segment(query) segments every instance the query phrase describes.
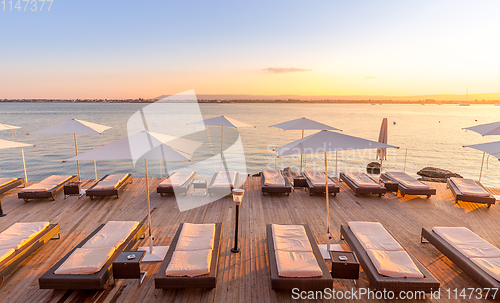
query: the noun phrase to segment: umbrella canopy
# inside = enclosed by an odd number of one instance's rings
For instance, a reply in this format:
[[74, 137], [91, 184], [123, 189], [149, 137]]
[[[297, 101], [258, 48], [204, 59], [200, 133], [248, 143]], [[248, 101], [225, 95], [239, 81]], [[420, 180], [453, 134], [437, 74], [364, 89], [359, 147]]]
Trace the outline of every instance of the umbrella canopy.
[[479, 144], [463, 146], [463, 147], [467, 147], [479, 150], [489, 154], [496, 157], [496, 158], [500, 160], [500, 141], [495, 141], [497, 142], [491, 142]]
[[384, 148], [399, 148], [397, 147], [361, 138], [330, 131], [324, 130], [319, 132], [277, 148], [278, 156], [291, 155], [305, 153], [314, 153], [336, 151], [342, 150], [359, 149]]
[[[0, 149], [13, 148], [17, 148], [22, 147], [20, 148], [27, 147], [34, 147], [37, 145], [23, 143], [11, 141], [0, 139]], [[25, 184], [28, 182], [27, 177], [26, 167], [25, 162], [24, 151], [22, 148], [22, 155], [23, 163], [25, 178]]]
[[66, 160], [66, 161], [89, 160], [110, 160], [129, 159], [135, 162], [141, 159], [145, 160], [146, 189], [149, 231], [150, 253], [153, 251], [152, 239], [151, 218], [149, 190], [149, 182], [147, 170], [147, 159], [176, 160], [181, 160], [190, 161], [194, 152], [202, 143], [186, 139], [179, 138], [162, 134], [145, 131], [142, 131], [125, 138], [115, 141], [103, 146]]
[[224, 116], [220, 116], [203, 120], [195, 122], [189, 123], [188, 124], [208, 125], [212, 126], [231, 127], [235, 128], [244, 127], [256, 127], [246, 123], [230, 118], [227, 117], [223, 115]]
[[[383, 118], [383, 119], [380, 130], [378, 142], [382, 143], [387, 144], [388, 136], [388, 125], [387, 118]], [[383, 160], [387, 160], [387, 148], [378, 148], [377, 151], [377, 158], [381, 160], [380, 172], [382, 172], [382, 166]]]
[[22, 127], [16, 126], [0, 123], [0, 130], [12, 130], [12, 135], [14, 135], [14, 130], [17, 129], [22, 129]]
[[[78, 150], [77, 146], [76, 133], [95, 133], [102, 134], [106, 130], [112, 128], [112, 127], [102, 125], [94, 123], [76, 119], [71, 119], [46, 128], [35, 131], [26, 135], [35, 134], [62, 133], [74, 133], [75, 150], [75, 154], [78, 155]], [[79, 164], [77, 160], [77, 166], [78, 180], [80, 180], [80, 173]]]
[[463, 147], [467, 147], [483, 151], [483, 156], [480, 173], [479, 180], [480, 181], [481, 179], [484, 161], [485, 152], [495, 157], [499, 160], [500, 160], [500, 141], [496, 141], [498, 142], [491, 142], [479, 144], [463, 146]]
[[[270, 127], [274, 127], [279, 128], [285, 130], [302, 130], [302, 138], [304, 138], [304, 130], [330, 130], [341, 131], [341, 130], [319, 122], [303, 117], [301, 118], [284, 122], [270, 126]], [[302, 153], [301, 158], [300, 171], [302, 174], [302, 166], [303, 162], [302, 157]]]
[[271, 127], [275, 127], [280, 128], [284, 130], [331, 130], [340, 131], [340, 129], [335, 128], [325, 124], [303, 117], [301, 118], [284, 122], [270, 126]]
[[[324, 130], [285, 145], [276, 149], [279, 156], [299, 154], [310, 153], [324, 153], [325, 161], [325, 174], [328, 175], [327, 164], [327, 152], [342, 150], [362, 149], [381, 148], [399, 148], [390, 145], [339, 133]], [[329, 205], [328, 182], [328, 177], [326, 178], [326, 198], [327, 220], [327, 250], [330, 249], [329, 223]]]
[[235, 128], [246, 127], [256, 127], [246, 123], [230, 118], [227, 117], [223, 115], [224, 116], [220, 116], [203, 120], [195, 122], [189, 123], [188, 124], [211, 126], [221, 126], [221, 157], [220, 170], [222, 170], [223, 156], [223, 127], [231, 127]]
[[493, 135], [500, 135], [500, 120], [499, 122], [495, 122], [486, 124], [479, 125], [471, 127], [465, 128], [464, 129], [470, 130], [478, 133], [482, 135], [482, 136]]

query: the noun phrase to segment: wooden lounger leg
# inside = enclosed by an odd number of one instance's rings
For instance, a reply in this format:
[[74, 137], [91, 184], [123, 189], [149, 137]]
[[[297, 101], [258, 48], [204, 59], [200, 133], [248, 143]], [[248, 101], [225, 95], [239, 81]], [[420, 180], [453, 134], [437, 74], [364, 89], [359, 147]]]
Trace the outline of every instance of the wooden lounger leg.
[[492, 204], [488, 204], [488, 206], [486, 207], [490, 208]]
[[431, 196], [432, 195], [427, 195], [427, 199], [429, 199]]
[[428, 243], [430, 242], [421, 235], [420, 238], [420, 242], [423, 243]]
[[24, 198], [24, 200], [23, 198], [24, 202], [28, 202], [28, 198]]
[[60, 239], [61, 237], [60, 233], [58, 233], [51, 238], [52, 239], [57, 240], [55, 239]]

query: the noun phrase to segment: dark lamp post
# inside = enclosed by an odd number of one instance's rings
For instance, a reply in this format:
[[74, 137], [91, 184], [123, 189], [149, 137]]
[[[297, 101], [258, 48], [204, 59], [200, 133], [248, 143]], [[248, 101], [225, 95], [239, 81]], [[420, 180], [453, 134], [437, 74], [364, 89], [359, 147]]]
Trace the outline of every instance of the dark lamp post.
[[238, 246], [238, 235], [239, 215], [239, 207], [242, 203], [243, 197], [245, 191], [242, 189], [233, 189], [233, 200], [236, 206], [235, 230], [235, 234], [234, 247], [230, 250], [234, 253], [238, 253], [240, 252], [240, 248]]

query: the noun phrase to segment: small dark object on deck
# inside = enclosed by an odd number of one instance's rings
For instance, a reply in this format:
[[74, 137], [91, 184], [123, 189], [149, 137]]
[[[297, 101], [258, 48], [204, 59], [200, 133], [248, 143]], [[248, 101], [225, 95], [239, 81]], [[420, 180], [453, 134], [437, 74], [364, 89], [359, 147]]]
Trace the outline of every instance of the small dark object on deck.
[[426, 167], [417, 172], [418, 175], [422, 176], [422, 178], [417, 179], [421, 181], [426, 181], [437, 182], [446, 183], [448, 178], [452, 177], [463, 178], [462, 176], [456, 173], [443, 169], [432, 167]]
[[380, 174], [380, 163], [378, 162], [371, 162], [367, 165], [366, 169], [368, 174]]

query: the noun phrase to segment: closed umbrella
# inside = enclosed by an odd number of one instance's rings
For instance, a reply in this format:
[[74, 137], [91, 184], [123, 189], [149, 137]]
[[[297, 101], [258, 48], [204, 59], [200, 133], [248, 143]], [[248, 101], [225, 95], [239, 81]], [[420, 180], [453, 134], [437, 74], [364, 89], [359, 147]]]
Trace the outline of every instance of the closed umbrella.
[[0, 123], [0, 130], [12, 130], [12, 136], [14, 136], [15, 130], [16, 129], [22, 129], [22, 127], [16, 126]]
[[[285, 130], [302, 130], [302, 138], [304, 138], [304, 130], [328, 130], [341, 131], [341, 130], [319, 122], [303, 117], [302, 118], [296, 119], [281, 123], [270, 126], [270, 127], [274, 127], [279, 128]], [[303, 155], [301, 154], [300, 174], [302, 173]]]
[[[74, 136], [75, 150], [75, 154], [78, 155], [77, 141], [76, 134], [79, 133], [95, 133], [102, 134], [106, 130], [112, 128], [112, 127], [102, 125], [94, 123], [76, 119], [71, 119], [43, 129], [38, 130], [26, 135], [37, 134], [60, 133], [72, 133]], [[77, 160], [77, 166], [78, 180], [80, 180], [80, 174], [79, 163]]]
[[480, 181], [481, 179], [484, 161], [485, 152], [486, 153], [495, 157], [499, 160], [500, 160], [500, 141], [496, 141], [498, 142], [491, 142], [479, 144], [463, 146], [463, 147], [467, 147], [483, 151], [483, 156], [480, 173], [479, 180]]
[[223, 116], [219, 116], [217, 117], [211, 118], [195, 122], [189, 123], [188, 124], [216, 126], [221, 126], [221, 160], [220, 169], [222, 172], [223, 152], [223, 127], [230, 127], [234, 128], [247, 127], [256, 127], [246, 123], [227, 117]]
[[[388, 138], [388, 125], [387, 118], [383, 118], [380, 131], [379, 136], [378, 142], [382, 143], [387, 144]], [[383, 160], [387, 160], [387, 148], [378, 148], [377, 151], [377, 158], [380, 159], [380, 173], [382, 173], [382, 168]]]
[[145, 260], [150, 261], [162, 261], [162, 257], [155, 258], [152, 237], [151, 216], [149, 190], [149, 183], [147, 167], [147, 159], [191, 161], [192, 156], [194, 152], [202, 143], [190, 140], [152, 132], [144, 131], [140, 132], [110, 143], [95, 149], [68, 159], [65, 161], [92, 160], [133, 160], [134, 163], [143, 158], [145, 165], [146, 189], [146, 196], [148, 213], [149, 235], [149, 253], [145, 256]]
[[[324, 130], [319, 132], [277, 148], [278, 156], [313, 153], [324, 153], [325, 165], [325, 173], [327, 177], [328, 175], [327, 158], [327, 152], [342, 150], [367, 149], [378, 148], [389, 148], [387, 147], [398, 148], [397, 147], [369, 140], [334, 132]], [[326, 189], [327, 230], [327, 251], [330, 251], [329, 212], [328, 176], [327, 178], [325, 183]]]

